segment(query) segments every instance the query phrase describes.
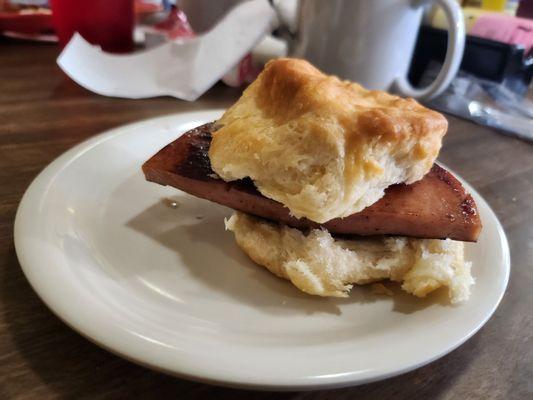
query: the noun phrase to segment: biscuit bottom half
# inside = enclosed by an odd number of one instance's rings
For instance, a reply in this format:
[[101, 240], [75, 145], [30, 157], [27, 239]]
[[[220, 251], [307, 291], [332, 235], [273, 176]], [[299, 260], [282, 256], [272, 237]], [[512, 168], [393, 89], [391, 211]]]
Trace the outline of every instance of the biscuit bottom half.
[[263, 266], [279, 277], [289, 280], [299, 289], [309, 294], [323, 296], [346, 297], [354, 284], [365, 284], [388, 279], [397, 282], [401, 282], [402, 289], [418, 297], [424, 297], [429, 293], [441, 287], [446, 287], [451, 302], [455, 303], [468, 300], [474, 280], [471, 275], [471, 263], [464, 260], [464, 244], [458, 241], [399, 237], [387, 237], [344, 239], [333, 238], [325, 229], [315, 229], [305, 232], [280, 224], [270, 222], [236, 211], [225, 223], [227, 229], [234, 233], [237, 244], [256, 263]]

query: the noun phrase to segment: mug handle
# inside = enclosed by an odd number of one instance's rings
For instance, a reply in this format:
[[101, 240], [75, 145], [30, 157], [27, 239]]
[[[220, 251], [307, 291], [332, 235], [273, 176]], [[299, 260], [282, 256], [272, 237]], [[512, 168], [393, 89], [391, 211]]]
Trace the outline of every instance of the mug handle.
[[[417, 89], [411, 85], [406, 76], [397, 78], [395, 82], [395, 88], [401, 95], [415, 98], [419, 100], [430, 100], [443, 92], [451, 82], [457, 73], [463, 56], [465, 41], [465, 27], [461, 9], [456, 0], [433, 0], [443, 9], [448, 23], [448, 34], [447, 49], [444, 63], [437, 77], [431, 84], [424, 88]], [[419, 6], [428, 1], [418, 1]]]

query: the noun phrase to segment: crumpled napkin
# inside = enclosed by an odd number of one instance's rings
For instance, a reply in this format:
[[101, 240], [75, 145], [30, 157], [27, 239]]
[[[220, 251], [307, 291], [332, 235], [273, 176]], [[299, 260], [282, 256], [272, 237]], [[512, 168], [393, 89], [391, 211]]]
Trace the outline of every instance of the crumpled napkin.
[[168, 42], [154, 48], [128, 55], [119, 55], [103, 52], [99, 46], [92, 45], [76, 33], [58, 58], [57, 63], [64, 72], [77, 83], [87, 89], [101, 95], [134, 99], [167, 95], [190, 101], [196, 100], [242, 59], [258, 42], [274, 28], [277, 23], [275, 12], [266, 0], [251, 0], [239, 4], [223, 17], [215, 27], [206, 33], [190, 39], [184, 39]]

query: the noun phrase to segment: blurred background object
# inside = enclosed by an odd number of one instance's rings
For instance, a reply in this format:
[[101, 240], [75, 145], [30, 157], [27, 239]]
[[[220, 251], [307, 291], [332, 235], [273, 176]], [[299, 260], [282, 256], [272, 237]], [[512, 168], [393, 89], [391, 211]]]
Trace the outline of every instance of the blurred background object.
[[492, 11], [502, 12], [504, 11], [506, 6], [507, 0], [482, 0], [481, 3], [481, 7], [484, 9]]
[[241, 3], [245, 0], [181, 0], [176, 2], [179, 8], [183, 10], [187, 17], [192, 27], [196, 32], [201, 33], [205, 32], [212, 28], [229, 10], [240, 3]]
[[111, 54], [88, 42], [82, 35], [76, 34], [60, 55], [58, 59], [58, 64], [66, 74], [83, 87], [102, 95], [129, 98], [144, 98], [168, 95], [189, 101], [193, 101], [203, 94], [237, 65], [241, 64], [253, 48], [271, 32], [275, 23], [275, 13], [266, 0], [253, 0], [241, 2], [230, 10], [209, 30], [201, 34], [191, 35], [187, 30], [186, 35], [166, 40], [151, 48], [145, 48], [133, 54], [121, 55]]
[[133, 51], [134, 5], [133, 0], [115, 0], [111, 1], [105, 0], [51, 0], [54, 25], [61, 46], [65, 47], [75, 32], [79, 32], [90, 43], [98, 45], [105, 51], [120, 53]]
[[465, 37], [463, 20], [460, 9], [455, 0], [435, 0], [430, 3], [437, 4], [445, 10], [445, 18], [449, 22], [447, 30], [449, 37], [442, 69], [435, 78], [424, 87], [415, 89], [406, 78], [423, 14], [423, 3], [414, 3], [409, 0], [399, 0], [392, 2], [388, 0], [359, 1], [343, 0], [330, 1], [312, 0], [300, 0], [298, 24], [290, 47], [292, 55], [307, 59], [321, 70], [357, 82], [370, 89], [396, 91], [402, 95], [422, 99], [429, 99], [439, 94], [445, 89], [456, 74], [462, 57]]
[[[447, 17], [450, 21], [450, 39], [441, 73], [423, 89], [414, 89], [406, 78], [423, 11], [423, 7], [412, 7], [410, 0], [394, 1], [394, 7], [388, 5], [390, 0], [356, 1], [339, 0], [328, 2], [313, 0], [300, 0], [299, 5], [299, 18], [294, 37], [289, 44], [292, 55], [307, 58], [320, 69], [360, 83], [370, 89], [395, 90], [406, 96], [428, 99], [443, 91], [456, 73], [461, 59], [464, 42], [464, 30], [459, 7], [454, 0], [433, 0], [445, 8]], [[236, 66], [225, 72], [222, 77], [223, 82], [233, 86], [251, 82], [257, 75], [260, 65], [252, 59], [258, 40], [248, 41], [244, 33], [253, 19], [254, 25], [261, 26], [260, 20], [272, 20], [273, 27], [272, 10], [265, 0], [218, 2], [220, 9], [202, 1], [163, 4], [167, 17], [158, 21], [152, 19], [151, 26], [147, 26], [149, 19], [143, 17], [144, 44], [154, 57], [150, 63], [159, 62], [159, 66], [147, 70], [158, 82], [161, 91], [156, 91], [154, 84], [147, 85], [153, 88], [144, 92], [152, 96], [173, 93], [189, 93], [179, 98], [195, 98], [189, 94], [197, 90], [189, 86], [194, 79], [157, 79], [171, 70], [196, 76], [199, 71], [209, 76], [212, 66], [227, 58], [229, 46], [245, 46], [237, 52], [239, 59], [225, 61]], [[105, 9], [105, 2], [98, 0], [80, 9], [75, 2], [64, 0], [53, 0], [52, 4], [58, 33], [63, 45], [77, 31], [84, 39], [108, 52], [126, 52], [132, 48], [131, 40], [133, 28], [131, 12], [133, 5], [126, 0], [122, 0]], [[120, 60], [93, 51], [86, 47], [76, 47], [77, 52], [90, 52], [90, 59], [100, 59], [100, 64], [88, 63], [84, 65], [63, 60], [84, 59], [88, 61], [87, 54], [72, 55], [73, 49], [67, 48], [60, 64], [68, 75], [89, 89], [109, 95], [129, 96], [125, 90], [113, 91], [105, 89], [101, 77], [108, 80], [106, 87], [116, 86], [122, 75], [119, 67]], [[249, 5], [263, 10], [248, 20], [232, 20], [237, 35], [229, 36], [222, 27], [229, 17]], [[131, 69], [144, 70], [147, 58], [133, 57], [127, 61]], [[99, 69], [98, 86], [79, 74], [90, 74], [87, 64]], [[218, 46], [208, 51], [199, 51], [216, 30]], [[163, 51], [159, 46], [174, 41], [173, 58], [161, 58]], [[283, 55], [274, 40], [270, 40], [271, 58]], [[367, 25], [369, 21], [380, 20], [389, 28], [385, 30], [378, 24]], [[90, 15], [99, 15], [88, 26], [85, 18]], [[202, 58], [202, 64], [190, 62], [184, 58]], [[138, 97], [142, 91], [134, 90], [133, 85], [140, 85], [140, 79], [130, 84]], [[119, 21], [112, 26], [117, 32], [112, 32], [107, 19]], [[261, 39], [268, 35], [269, 31], [261, 31]], [[173, 86], [173, 90], [164, 87], [163, 82]], [[293, 20], [295, 16], [288, 16], [281, 21]], [[278, 15], [288, 12], [286, 8], [278, 11]], [[184, 64], [195, 70], [184, 70]], [[297, 8], [291, 6], [290, 11], [294, 13]], [[243, 52], [248, 54], [241, 58]]]
[[533, 18], [533, 1], [529, 0], [521, 0], [519, 3], [518, 8], [516, 11], [516, 15], [520, 17], [532, 19], [530, 18]]
[[[524, 17], [528, 15], [527, 10], [533, 10], [533, 0], [518, 1], [462, 1], [467, 34], [464, 56], [460, 66], [460, 71], [448, 89], [440, 96], [429, 102], [430, 106], [480, 123], [498, 128], [503, 132], [516, 135], [524, 139], [533, 140], [533, 109], [531, 83], [533, 72], [533, 20]], [[443, 29], [447, 26], [441, 10], [431, 9], [426, 12], [425, 24], [420, 31], [409, 74], [410, 79], [414, 84], [423, 86], [434, 77], [443, 61], [446, 44], [446, 35]]]
[[[93, 60], [102, 58], [102, 64], [118, 62], [110, 53], [154, 54], [141, 61], [150, 65], [137, 66], [133, 57], [129, 68], [151, 74], [160, 89], [149, 92], [155, 95], [186, 93], [186, 89], [173, 91], [182, 82], [187, 86], [196, 79], [215, 83], [218, 79], [230, 86], [243, 86], [252, 81], [269, 59], [290, 54], [308, 59], [326, 72], [338, 74], [342, 78], [355, 80], [370, 88], [385, 89], [420, 98], [433, 107], [525, 137], [530, 136], [533, 63], [533, 0], [440, 0], [419, 9], [408, 7], [409, 0], [397, 0], [392, 7], [379, 7], [381, 0], [333, 1], [306, 0], [124, 0], [0, 0], [0, 32], [4, 35], [23, 39], [55, 41], [59, 35], [60, 46], [65, 46], [76, 31], [90, 44], [102, 48], [102, 53], [87, 48]], [[213, 39], [212, 32], [234, 10], [248, 3], [262, 4], [256, 8], [261, 11], [245, 20], [231, 20], [237, 25], [228, 30], [217, 30], [217, 38]], [[99, 78], [112, 87], [123, 72], [118, 69], [108, 75], [108, 67], [101, 67]], [[112, 97], [114, 92], [99, 91], [87, 83], [92, 75], [80, 65], [76, 74], [85, 74], [87, 79], [75, 79], [89, 89]], [[463, 56], [460, 45], [462, 32], [454, 30], [460, 21], [449, 23], [448, 18], [460, 17], [461, 10], [466, 33]], [[174, 48], [174, 57], [163, 62], [157, 57], [170, 42]], [[135, 79], [130, 82], [132, 92], [141, 93], [135, 89], [144, 79]], [[193, 57], [200, 57], [204, 66], [190, 62]], [[207, 39], [217, 42], [216, 46], [202, 46]], [[231, 57], [225, 49], [238, 47]], [[245, 25], [270, 26], [255, 30]], [[214, 66], [218, 66], [216, 74], [207, 79]], [[255, 31], [253, 39], [241, 37]], [[193, 99], [197, 94], [180, 97]], [[185, 68], [194, 65], [194, 72]], [[448, 40], [450, 26], [452, 34]], [[431, 86], [433, 90], [422, 89]]]
[[15, 38], [36, 40], [39, 41], [49, 41], [53, 42], [57, 40], [53, 31], [52, 14], [48, 6], [47, 0], [0, 0], [0, 33], [6, 36]]

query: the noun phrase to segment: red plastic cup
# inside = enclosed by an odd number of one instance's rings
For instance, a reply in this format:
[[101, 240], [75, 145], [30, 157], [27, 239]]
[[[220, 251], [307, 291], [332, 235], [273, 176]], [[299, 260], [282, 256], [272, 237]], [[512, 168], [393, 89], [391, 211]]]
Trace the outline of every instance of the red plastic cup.
[[134, 7], [133, 0], [51, 0], [53, 23], [62, 48], [67, 44], [75, 32], [79, 32], [86, 40], [92, 44], [101, 46], [104, 51], [118, 53], [125, 53], [133, 50]]

